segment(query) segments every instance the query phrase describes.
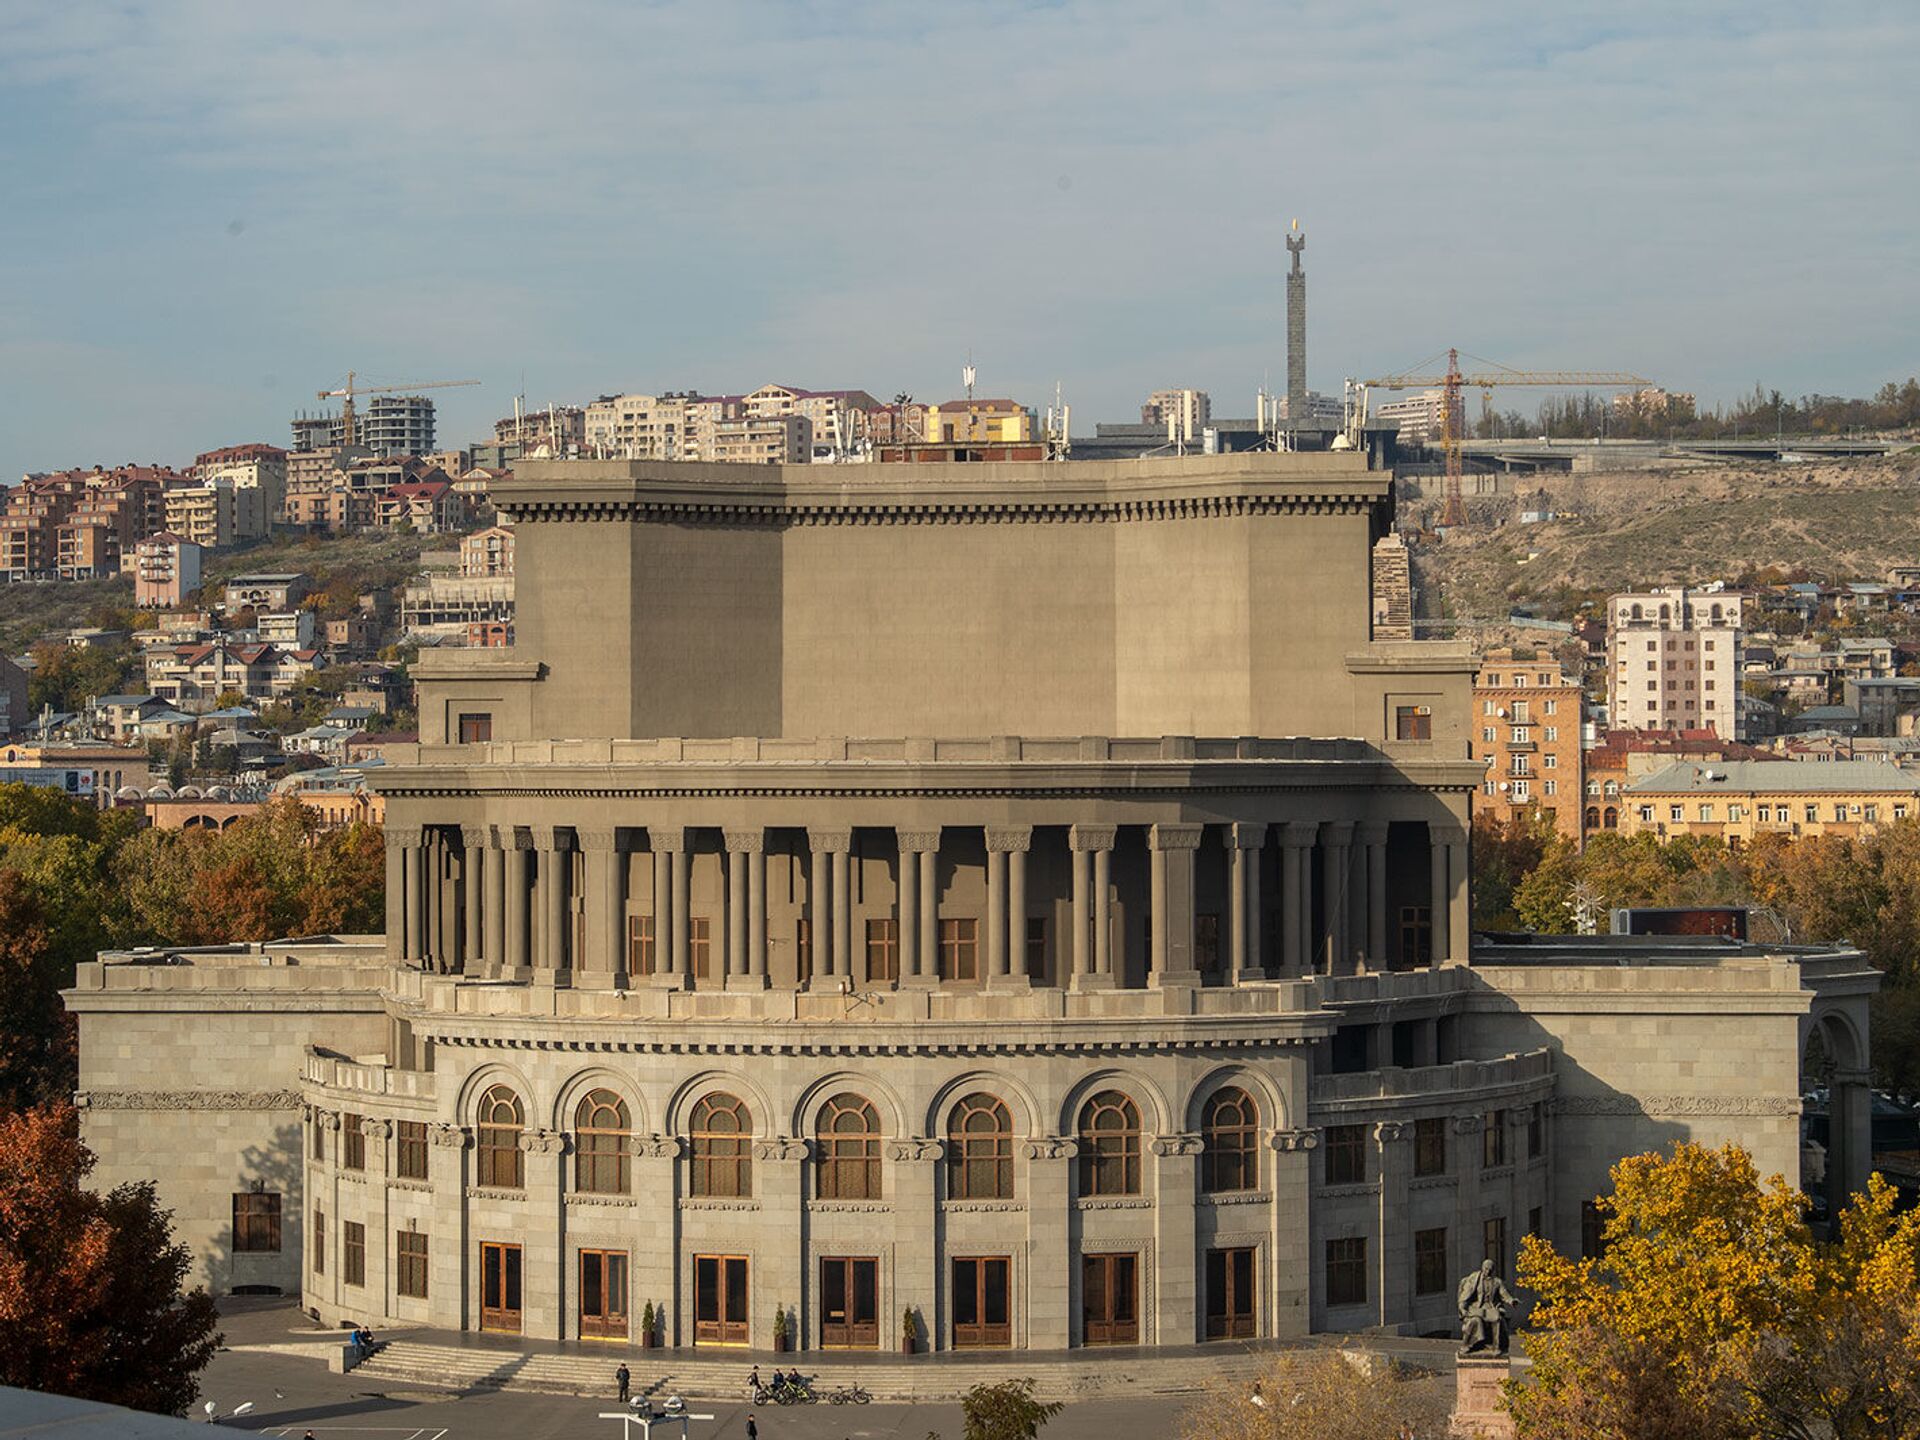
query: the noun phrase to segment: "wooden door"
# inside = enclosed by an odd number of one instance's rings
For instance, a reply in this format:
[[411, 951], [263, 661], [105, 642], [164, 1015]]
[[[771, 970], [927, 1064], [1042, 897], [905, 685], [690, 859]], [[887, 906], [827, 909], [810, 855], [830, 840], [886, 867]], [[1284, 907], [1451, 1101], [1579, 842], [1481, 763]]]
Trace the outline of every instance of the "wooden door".
[[879, 1342], [877, 1287], [877, 1258], [828, 1257], [821, 1260], [821, 1344], [823, 1348], [876, 1348]]
[[746, 1345], [748, 1338], [748, 1260], [738, 1256], [696, 1256], [694, 1262], [695, 1344]]
[[582, 1250], [579, 1259], [579, 1332], [582, 1338], [625, 1339], [628, 1334], [628, 1256], [626, 1251]]
[[522, 1324], [522, 1251], [520, 1246], [484, 1241], [481, 1246], [481, 1328], [486, 1331], [519, 1334]]
[[1133, 1253], [1088, 1254], [1082, 1257], [1082, 1287], [1083, 1343], [1087, 1345], [1137, 1343], [1139, 1339], [1137, 1295], [1137, 1256]]
[[1004, 1348], [1011, 1345], [1011, 1285], [1010, 1260], [1006, 1257], [974, 1257], [953, 1260], [954, 1348]]
[[1206, 1339], [1250, 1338], [1256, 1334], [1255, 1252], [1252, 1248], [1210, 1249], [1206, 1256]]

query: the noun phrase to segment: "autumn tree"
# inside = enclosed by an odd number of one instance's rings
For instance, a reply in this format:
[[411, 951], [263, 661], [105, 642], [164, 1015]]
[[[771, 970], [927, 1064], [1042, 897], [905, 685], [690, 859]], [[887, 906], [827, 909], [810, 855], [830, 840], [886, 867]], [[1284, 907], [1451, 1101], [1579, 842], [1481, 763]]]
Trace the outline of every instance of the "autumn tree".
[[0, 1112], [12, 1112], [72, 1090], [75, 1067], [73, 1025], [59, 997], [60, 987], [69, 980], [52, 946], [50, 930], [38, 897], [16, 870], [0, 867]]
[[103, 1195], [83, 1185], [95, 1159], [78, 1138], [75, 1112], [66, 1104], [58, 1104], [0, 1116], [0, 1383], [172, 1414], [182, 1414], [198, 1394], [197, 1377], [219, 1344], [214, 1303], [204, 1289], [182, 1292], [191, 1254], [171, 1239], [171, 1215], [157, 1206], [152, 1183], [123, 1185]]
[[1360, 1353], [1316, 1353], [1271, 1354], [1254, 1382], [1221, 1379], [1208, 1386], [1180, 1417], [1177, 1431], [1182, 1440], [1387, 1440], [1408, 1425], [1417, 1436], [1441, 1435], [1450, 1410], [1451, 1390], [1429, 1376]]
[[1042, 1402], [1033, 1397], [1034, 1382], [1030, 1377], [991, 1384], [974, 1385], [961, 1399], [964, 1422], [964, 1440], [1035, 1440], [1043, 1426], [1056, 1416], [1063, 1407], [1059, 1402]]

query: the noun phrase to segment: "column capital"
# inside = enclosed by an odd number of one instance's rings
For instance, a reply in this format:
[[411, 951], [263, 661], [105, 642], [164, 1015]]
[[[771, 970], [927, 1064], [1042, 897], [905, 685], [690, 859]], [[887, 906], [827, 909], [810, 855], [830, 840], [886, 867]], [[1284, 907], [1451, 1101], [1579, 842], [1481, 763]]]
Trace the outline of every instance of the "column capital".
[[535, 848], [542, 851], [557, 852], [573, 849], [573, 839], [571, 827], [561, 826], [538, 826], [529, 828]]
[[727, 829], [723, 831], [724, 846], [727, 853], [734, 854], [746, 854], [763, 853], [765, 849], [765, 830], [761, 828], [742, 830]]
[[1032, 828], [1027, 826], [1002, 827], [990, 826], [984, 828], [986, 848], [989, 853], [1016, 853], [1029, 851], [1031, 844]]
[[1330, 821], [1320, 823], [1320, 840], [1327, 845], [1344, 847], [1350, 844], [1355, 827], [1352, 821]]
[[1319, 1146], [1322, 1131], [1316, 1127], [1295, 1129], [1277, 1130], [1271, 1134], [1269, 1142], [1273, 1149], [1284, 1152], [1311, 1151]]
[[1200, 825], [1182, 824], [1154, 824], [1149, 827], [1149, 845], [1151, 849], [1159, 851], [1195, 850], [1199, 847], [1204, 827]]
[[889, 1141], [886, 1148], [889, 1160], [897, 1162], [931, 1162], [941, 1160], [945, 1153], [945, 1143], [938, 1138], [909, 1137]]
[[845, 853], [851, 850], [851, 829], [827, 830], [817, 830], [809, 828], [807, 832], [809, 851], [815, 854]]
[[393, 1123], [387, 1120], [376, 1118], [368, 1118], [363, 1123], [363, 1129], [367, 1138], [378, 1141], [389, 1139], [393, 1132]]
[[687, 848], [685, 828], [677, 826], [648, 826], [647, 830], [649, 850], [656, 853], [684, 853]]
[[1469, 1114], [1452, 1117], [1452, 1127], [1455, 1133], [1463, 1135], [1470, 1135], [1478, 1133], [1483, 1129], [1483, 1117], [1479, 1114]]
[[941, 829], [936, 828], [927, 830], [896, 830], [897, 847], [901, 853], [925, 854], [938, 852], [941, 838]]
[[535, 848], [532, 833], [523, 827], [510, 827], [501, 827], [499, 831], [502, 850], [530, 851]]
[[486, 848], [491, 844], [492, 830], [490, 826], [482, 825], [462, 825], [461, 829], [462, 841], [466, 848]]
[[1227, 827], [1226, 831], [1228, 847], [1238, 849], [1258, 849], [1264, 847], [1268, 829], [1268, 822], [1234, 822]]
[[1464, 846], [1468, 840], [1467, 828], [1450, 820], [1443, 822], [1428, 822], [1429, 843], [1453, 846]]
[[1150, 1152], [1158, 1157], [1171, 1157], [1199, 1155], [1203, 1148], [1203, 1137], [1197, 1133], [1176, 1133], [1154, 1136], [1149, 1143]]
[[387, 826], [385, 832], [389, 844], [405, 848], [417, 848], [422, 844], [423, 830], [420, 826], [399, 827]]
[[1386, 822], [1375, 821], [1359, 822], [1355, 827], [1355, 839], [1362, 845], [1383, 845], [1387, 842], [1389, 828]]
[[1077, 1138], [1065, 1136], [1044, 1136], [1025, 1140], [1022, 1144], [1023, 1157], [1031, 1161], [1052, 1160], [1069, 1160], [1078, 1156], [1080, 1148]]
[[1079, 852], [1112, 851], [1118, 827], [1093, 825], [1074, 825], [1069, 828], [1070, 849]]
[[580, 849], [593, 853], [610, 853], [619, 851], [619, 833], [618, 828], [576, 829], [575, 833]]
[[665, 1159], [677, 1158], [682, 1153], [682, 1142], [679, 1136], [651, 1134], [633, 1136], [633, 1153], [638, 1157]]
[[567, 1147], [567, 1135], [561, 1131], [538, 1129], [522, 1130], [518, 1138], [519, 1149], [530, 1154], [563, 1154]]
[[443, 1123], [438, 1123], [431, 1126], [429, 1134], [431, 1143], [438, 1148], [464, 1149], [473, 1143], [473, 1134], [471, 1128]]
[[810, 1148], [808, 1140], [802, 1137], [780, 1136], [753, 1141], [754, 1158], [761, 1161], [799, 1162], [806, 1158]]
[[1413, 1132], [1412, 1124], [1400, 1121], [1383, 1121], [1375, 1124], [1373, 1128], [1374, 1140], [1382, 1146], [1411, 1139]]
[[1315, 822], [1285, 822], [1276, 826], [1280, 833], [1282, 844], [1288, 848], [1303, 849], [1310, 848], [1318, 837], [1319, 825]]

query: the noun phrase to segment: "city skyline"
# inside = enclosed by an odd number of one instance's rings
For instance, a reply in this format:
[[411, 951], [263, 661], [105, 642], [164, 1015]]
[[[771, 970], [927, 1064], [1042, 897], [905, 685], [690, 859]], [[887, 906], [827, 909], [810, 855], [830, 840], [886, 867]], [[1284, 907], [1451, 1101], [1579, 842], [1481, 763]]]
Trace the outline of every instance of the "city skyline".
[[1485, 6], [1443, 18], [1315, 7], [1284, 15], [1226, 5], [1177, 14], [1072, 4], [976, 6], [934, 13], [614, 7], [339, 9], [304, 19], [191, 4], [128, 11], [110, 32], [80, 13], [30, 12], [0, 21], [0, 122], [16, 200], [0, 223], [0, 261], [18, 289], [0, 321], [0, 368], [18, 417], [0, 438], [0, 473], [185, 456], [243, 439], [285, 444], [287, 418], [356, 369], [365, 381], [481, 377], [482, 388], [437, 393], [444, 444], [477, 439], [525, 387], [529, 406], [674, 387], [728, 392], [770, 381], [951, 399], [970, 356], [986, 393], [1044, 406], [1061, 381], [1080, 427], [1129, 418], [1152, 389], [1193, 385], [1230, 416], [1285, 385], [1284, 230], [1296, 214], [1309, 236], [1311, 385], [1401, 368], [1450, 344], [1515, 365], [1632, 368], [1714, 405], [1753, 386], [1863, 394], [1913, 371], [1920, 282], [1900, 260], [1920, 204], [1888, 184], [1882, 138], [1906, 132], [1914, 109], [1890, 59], [1920, 38], [1920, 21], [1891, 4], [1814, 17], [1776, 5], [1680, 18], [1650, 5], [1613, 7], [1603, 27]]

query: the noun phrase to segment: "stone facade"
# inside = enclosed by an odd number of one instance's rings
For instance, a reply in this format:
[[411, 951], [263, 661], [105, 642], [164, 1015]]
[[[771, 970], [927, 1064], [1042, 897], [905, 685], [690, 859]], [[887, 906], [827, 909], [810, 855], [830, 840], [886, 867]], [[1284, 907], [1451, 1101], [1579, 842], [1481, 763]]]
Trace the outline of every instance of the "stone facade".
[[[1801, 957], [1649, 950], [1629, 969], [1619, 947], [1469, 955], [1466, 826], [1482, 768], [1468, 756], [1468, 653], [1371, 635], [1369, 556], [1387, 524], [1391, 488], [1358, 457], [1284, 454], [1082, 465], [891, 466], [850, 482], [842, 471], [598, 462], [527, 465], [493, 497], [515, 528], [521, 611], [514, 648], [420, 662], [421, 745], [388, 750], [386, 937], [178, 956], [103, 956], [76, 984], [89, 1138], [110, 1155], [104, 1178], [156, 1172], [218, 1286], [278, 1284], [324, 1318], [633, 1342], [648, 1304], [667, 1344], [768, 1344], [783, 1314], [802, 1346], [892, 1347], [908, 1309], [934, 1348], [1170, 1344], [1365, 1328], [1448, 1330], [1456, 1275], [1536, 1228], [1567, 1244], [1609, 1148], [1677, 1134], [1740, 1138], [1792, 1173], [1800, 1034], [1847, 957], [1810, 981]], [[285, 1208], [278, 1260], [234, 1253], [221, 1216], [233, 1195], [273, 1184]], [[1864, 1056], [1864, 992], [1837, 1000]]]

